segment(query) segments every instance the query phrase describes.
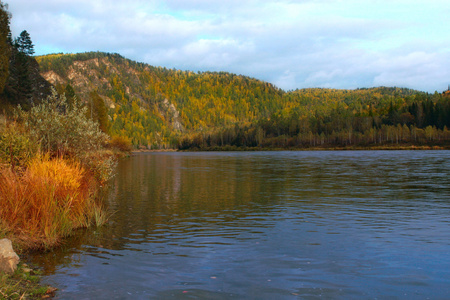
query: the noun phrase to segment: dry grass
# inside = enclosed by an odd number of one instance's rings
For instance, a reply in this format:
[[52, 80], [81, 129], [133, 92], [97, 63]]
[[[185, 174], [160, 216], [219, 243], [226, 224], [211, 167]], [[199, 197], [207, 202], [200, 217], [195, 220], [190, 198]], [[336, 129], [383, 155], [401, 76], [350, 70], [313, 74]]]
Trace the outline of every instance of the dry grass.
[[74, 229], [87, 226], [98, 217], [100, 211], [91, 194], [93, 181], [92, 176], [79, 163], [60, 158], [50, 159], [46, 157], [38, 157], [33, 159], [22, 175], [12, 171], [8, 168], [0, 169], [0, 219], [3, 230], [13, 237], [15, 244], [19, 245], [24, 248], [47, 248], [57, 245], [61, 238], [69, 235]]

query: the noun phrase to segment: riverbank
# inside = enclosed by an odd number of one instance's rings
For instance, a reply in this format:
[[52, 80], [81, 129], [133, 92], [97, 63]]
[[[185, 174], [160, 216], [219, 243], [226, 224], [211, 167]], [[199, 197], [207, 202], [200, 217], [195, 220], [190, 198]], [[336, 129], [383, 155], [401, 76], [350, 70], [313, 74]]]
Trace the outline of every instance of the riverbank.
[[26, 263], [19, 263], [18, 267], [14, 274], [9, 275], [7, 274], [0, 274], [0, 299], [40, 299], [51, 298], [55, 296], [56, 288], [46, 285], [41, 285], [40, 281], [41, 279], [41, 274], [40, 270], [30, 268]]
[[[73, 160], [60, 158], [50, 158], [45, 156], [34, 158], [26, 169], [12, 171], [10, 167], [0, 169], [0, 238], [7, 238], [12, 241], [14, 250], [23, 261], [29, 251], [47, 251], [59, 246], [78, 229], [93, 226], [97, 227], [102, 225], [108, 220], [108, 215], [100, 198], [99, 194], [105, 183], [97, 180], [92, 171]], [[38, 269], [33, 270], [21, 262], [16, 272], [12, 275], [0, 274], [0, 299], [36, 299], [44, 297], [51, 298], [56, 289], [49, 286], [40, 285], [40, 273]]]
[[[131, 147], [126, 139], [112, 139], [105, 133], [100, 130], [98, 123], [87, 117], [86, 108], [75, 102], [69, 106], [64, 96], [59, 96], [53, 89], [53, 95], [27, 112], [17, 109], [15, 119], [1, 118], [0, 127], [0, 238], [9, 238], [12, 242], [14, 251], [21, 256], [31, 250], [47, 250], [58, 246], [78, 229], [94, 226], [100, 226], [105, 223], [108, 217], [99, 194], [114, 174], [118, 158], [126, 154], [123, 149]], [[28, 298], [36, 292], [20, 292], [24, 286], [22, 279], [24, 273], [20, 269], [12, 276], [2, 276], [1, 296], [7, 299], [21, 299]]]
[[393, 145], [361, 146], [355, 146], [351, 145], [347, 146], [316, 146], [300, 148], [292, 147], [283, 148], [271, 147], [247, 147], [243, 146], [239, 147], [235, 146], [219, 146], [199, 148], [194, 148], [179, 150], [178, 151], [190, 152], [213, 151], [363, 151], [392, 150], [450, 150], [450, 145], [441, 146], [439, 145], [410, 145], [395, 144]]
[[132, 154], [146, 153], [169, 152], [176, 152], [181, 150], [175, 149], [142, 149], [136, 149], [129, 152]]
[[[100, 182], [95, 180], [94, 175], [78, 163], [67, 159], [60, 158], [36, 157], [26, 169], [14, 171], [4, 167], [0, 170], [0, 238], [7, 238], [12, 241], [14, 249], [22, 260], [30, 250], [46, 251], [60, 245], [79, 228], [94, 226], [100, 226], [105, 223], [108, 217], [101, 200], [97, 196], [101, 188]], [[52, 297], [56, 289], [49, 286], [40, 285], [40, 273], [38, 269], [33, 270], [21, 262], [13, 275], [0, 274], [0, 299], [34, 299]]]
[[199, 152], [206, 151], [204, 152], [217, 151], [219, 152], [224, 151], [366, 151], [389, 150], [450, 150], [450, 145], [422, 145], [400, 144], [387, 144], [385, 145], [361, 146], [354, 145], [340, 146], [315, 146], [299, 148], [297, 147], [288, 147], [284, 148], [280, 147], [260, 147], [232, 146], [228, 145], [224, 146], [217, 146], [197, 148], [179, 149], [159, 149], [155, 150], [139, 149], [131, 150], [130, 155], [137, 155], [143, 153], [175, 152]]
[[[7, 238], [12, 241], [14, 249], [22, 260], [27, 257], [28, 251], [47, 251], [59, 246], [79, 228], [94, 227], [102, 226], [109, 218], [99, 194], [105, 187], [105, 182], [99, 180], [92, 171], [72, 159], [42, 157], [38, 156], [24, 169], [13, 171], [11, 166], [0, 168], [0, 238]], [[50, 286], [44, 286], [40, 284], [40, 273], [38, 269], [33, 270], [24, 263], [20, 263], [14, 275], [0, 274], [0, 299], [28, 299], [49, 298], [53, 296], [56, 289]]]

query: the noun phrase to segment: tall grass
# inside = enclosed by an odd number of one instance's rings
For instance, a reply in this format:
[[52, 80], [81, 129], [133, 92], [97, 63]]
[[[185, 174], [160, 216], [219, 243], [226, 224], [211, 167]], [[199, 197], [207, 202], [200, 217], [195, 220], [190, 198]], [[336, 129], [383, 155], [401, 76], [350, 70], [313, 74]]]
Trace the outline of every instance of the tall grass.
[[28, 167], [22, 174], [15, 172], [9, 168], [1, 168], [0, 173], [0, 226], [6, 231], [12, 233], [16, 243], [26, 248], [47, 248], [57, 245], [62, 238], [70, 234], [74, 229], [89, 226], [91, 222], [97, 222], [97, 219], [106, 219], [98, 216], [103, 212], [95, 200], [93, 193], [96, 189], [93, 186], [95, 182], [93, 175], [78, 162], [60, 158], [51, 159], [47, 156], [42, 157], [38, 156], [31, 161]]

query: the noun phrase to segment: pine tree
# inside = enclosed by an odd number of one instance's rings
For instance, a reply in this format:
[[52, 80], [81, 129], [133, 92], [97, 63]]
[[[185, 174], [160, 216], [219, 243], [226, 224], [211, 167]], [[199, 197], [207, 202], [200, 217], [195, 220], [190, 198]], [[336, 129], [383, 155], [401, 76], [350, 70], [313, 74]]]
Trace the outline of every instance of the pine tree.
[[103, 132], [107, 133], [109, 129], [109, 123], [107, 109], [104, 101], [99, 95], [96, 91], [94, 91], [90, 93], [90, 112], [89, 112], [91, 119], [92, 119], [98, 122], [100, 128]]
[[73, 88], [68, 82], [65, 88], [64, 87], [65, 93], [65, 94], [69, 107], [72, 107], [73, 103], [74, 103], [75, 99], [77, 96], [74, 89]]
[[30, 56], [34, 54], [35, 53], [34, 48], [34, 46], [31, 40], [29, 33], [25, 30], [23, 31], [22, 31], [20, 35], [15, 41], [15, 46], [19, 52]]
[[11, 15], [7, 10], [7, 5], [0, 1], [0, 93], [2, 93], [5, 87], [6, 82], [9, 75], [9, 63], [11, 50], [10, 47], [10, 41], [8, 41], [11, 34], [9, 25], [10, 23], [10, 19]]

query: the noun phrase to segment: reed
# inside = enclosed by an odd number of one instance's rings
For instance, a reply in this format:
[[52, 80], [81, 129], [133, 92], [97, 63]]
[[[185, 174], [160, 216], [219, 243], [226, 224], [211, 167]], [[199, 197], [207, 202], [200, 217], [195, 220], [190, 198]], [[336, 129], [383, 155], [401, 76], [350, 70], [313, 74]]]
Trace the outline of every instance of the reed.
[[0, 218], [2, 230], [12, 233], [16, 243], [25, 248], [49, 248], [58, 244], [62, 238], [69, 235], [74, 229], [88, 226], [93, 222], [97, 223], [99, 219], [104, 220], [105, 216], [99, 217], [99, 207], [95, 200], [93, 194], [95, 181], [92, 174], [84, 169], [80, 163], [61, 158], [55, 158], [51, 159], [47, 156], [38, 156], [31, 161], [27, 169], [21, 174], [8, 168], [0, 169]]

